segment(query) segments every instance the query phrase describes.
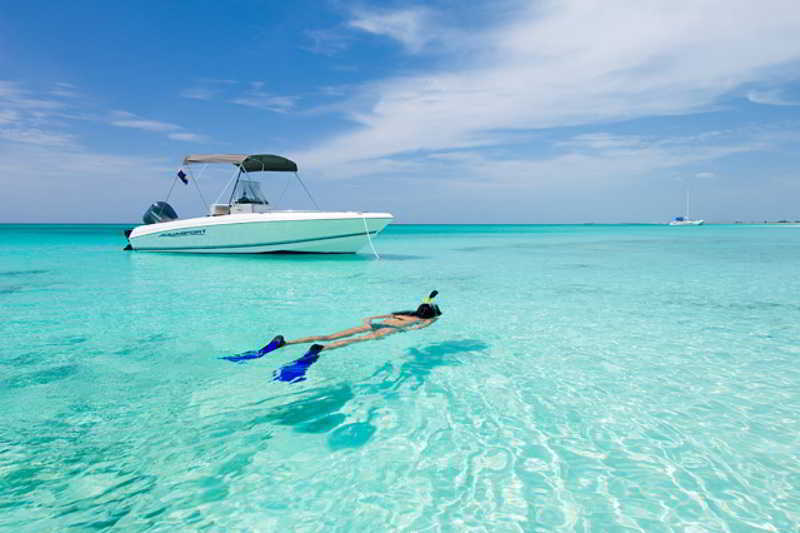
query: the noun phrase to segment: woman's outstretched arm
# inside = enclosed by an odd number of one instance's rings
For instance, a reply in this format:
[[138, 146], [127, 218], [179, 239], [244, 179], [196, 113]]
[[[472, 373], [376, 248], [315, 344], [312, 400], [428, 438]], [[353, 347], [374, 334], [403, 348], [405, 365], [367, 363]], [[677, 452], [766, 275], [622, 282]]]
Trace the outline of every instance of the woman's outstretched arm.
[[427, 319], [423, 320], [418, 323], [408, 327], [403, 328], [407, 330], [420, 329], [427, 327], [434, 323], [434, 322], [438, 319], [435, 318], [431, 319]]

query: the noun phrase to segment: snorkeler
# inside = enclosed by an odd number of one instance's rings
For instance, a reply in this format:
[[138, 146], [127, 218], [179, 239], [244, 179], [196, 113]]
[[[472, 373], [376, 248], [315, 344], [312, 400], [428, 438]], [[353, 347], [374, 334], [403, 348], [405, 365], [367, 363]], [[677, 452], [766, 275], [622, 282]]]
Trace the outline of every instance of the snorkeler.
[[[222, 358], [234, 362], [259, 358], [283, 346], [320, 341], [337, 340], [327, 345], [313, 344], [301, 358], [285, 365], [275, 372], [274, 380], [293, 382], [302, 381], [308, 368], [318, 359], [320, 351], [336, 349], [354, 343], [377, 339], [402, 331], [425, 328], [435, 322], [441, 314], [439, 307], [433, 302], [439, 291], [433, 290], [416, 310], [401, 311], [388, 314], [368, 317], [363, 320], [363, 325], [326, 335], [306, 337], [287, 341], [280, 334], [258, 351], [248, 352]], [[368, 334], [355, 337], [363, 332]]]
[[[442, 314], [438, 307], [433, 300], [439, 292], [434, 290], [416, 310], [395, 312], [390, 314], [371, 316], [363, 319], [363, 325], [327, 335], [306, 337], [293, 340], [285, 341], [285, 345], [299, 344], [317, 341], [327, 341], [346, 338], [362, 333], [370, 332], [366, 335], [338, 341], [325, 345], [322, 349], [329, 350], [339, 348], [354, 343], [377, 339], [397, 332], [428, 327]], [[373, 322], [379, 319], [384, 319], [379, 322]]]

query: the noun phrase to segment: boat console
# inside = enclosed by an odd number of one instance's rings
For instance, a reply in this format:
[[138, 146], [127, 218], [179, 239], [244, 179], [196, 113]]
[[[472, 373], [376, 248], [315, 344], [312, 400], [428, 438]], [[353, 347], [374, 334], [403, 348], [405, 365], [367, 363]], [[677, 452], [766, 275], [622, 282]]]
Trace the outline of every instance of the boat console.
[[229, 208], [229, 214], [252, 213], [265, 213], [271, 211], [267, 203], [233, 203]]

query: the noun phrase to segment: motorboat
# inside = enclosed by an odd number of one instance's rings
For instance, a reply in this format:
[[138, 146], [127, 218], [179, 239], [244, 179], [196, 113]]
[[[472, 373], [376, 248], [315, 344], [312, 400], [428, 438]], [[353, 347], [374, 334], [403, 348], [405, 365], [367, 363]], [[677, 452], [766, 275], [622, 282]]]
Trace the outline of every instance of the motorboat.
[[272, 172], [292, 172], [316, 207], [315, 202], [299, 175], [296, 163], [284, 157], [270, 154], [207, 154], [186, 156], [176, 178], [188, 184], [188, 180], [195, 180], [192, 165], [226, 164], [234, 167], [233, 176], [214, 203], [208, 206], [208, 216], [181, 219], [166, 200], [153, 203], [143, 217], [143, 224], [125, 232], [129, 243], [125, 250], [148, 252], [167, 252], [221, 254], [288, 253], [355, 253], [373, 240], [394, 218], [390, 213], [381, 212], [303, 210], [275, 210], [264, 196], [257, 177]]

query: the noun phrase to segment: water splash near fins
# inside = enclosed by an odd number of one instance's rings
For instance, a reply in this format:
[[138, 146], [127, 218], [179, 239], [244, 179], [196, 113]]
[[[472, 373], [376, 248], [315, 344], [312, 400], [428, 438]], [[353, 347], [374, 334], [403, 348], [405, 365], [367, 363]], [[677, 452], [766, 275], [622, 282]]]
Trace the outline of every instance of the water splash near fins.
[[297, 383], [306, 379], [305, 375], [307, 371], [319, 358], [319, 353], [325, 346], [314, 343], [302, 357], [281, 367], [273, 373], [273, 381], [280, 381], [292, 383]]
[[230, 356], [221, 357], [221, 359], [237, 363], [242, 363], [248, 360], [257, 359], [285, 345], [285, 338], [281, 335], [277, 335], [266, 345], [257, 351], [249, 351]]

